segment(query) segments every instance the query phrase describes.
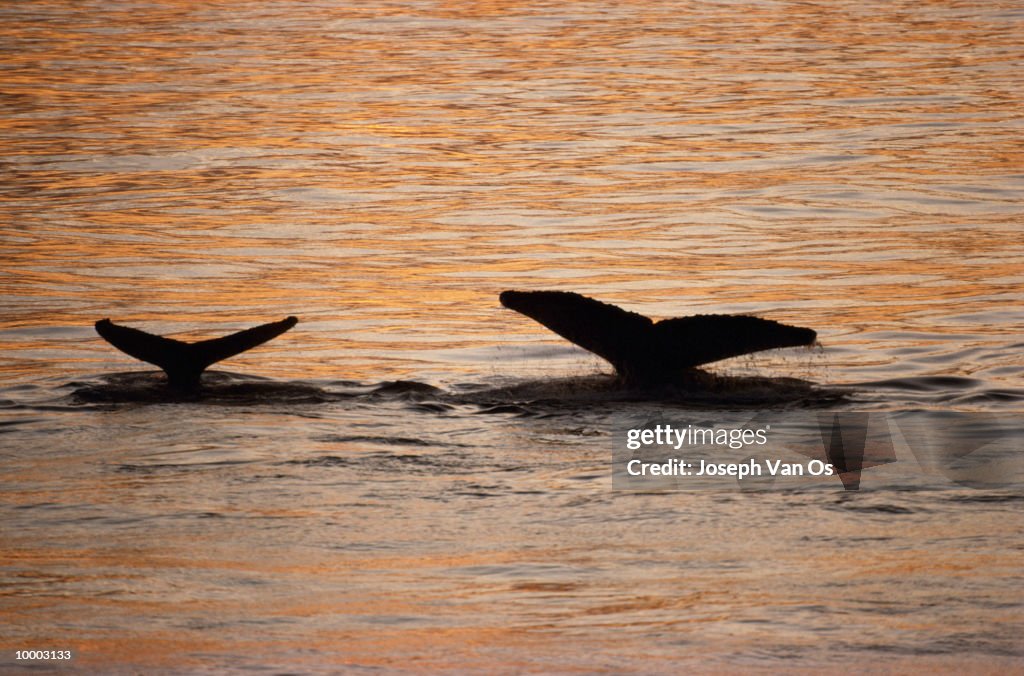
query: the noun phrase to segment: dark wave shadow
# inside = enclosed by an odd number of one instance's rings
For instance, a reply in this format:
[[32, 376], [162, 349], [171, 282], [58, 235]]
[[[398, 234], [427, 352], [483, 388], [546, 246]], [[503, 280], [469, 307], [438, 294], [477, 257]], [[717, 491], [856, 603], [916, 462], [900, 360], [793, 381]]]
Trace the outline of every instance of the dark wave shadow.
[[838, 388], [827, 388], [809, 381], [791, 378], [745, 377], [722, 376], [706, 373], [699, 379], [691, 382], [640, 388], [624, 385], [618, 377], [606, 375], [515, 382], [504, 386], [459, 393], [455, 396], [469, 402], [492, 407], [507, 406], [573, 408], [598, 403], [634, 402], [652, 402], [699, 409], [773, 408], [786, 407], [811, 408], [832, 406], [846, 401], [849, 392]]
[[131, 372], [102, 375], [94, 381], [68, 383], [71, 402], [78, 405], [195, 403], [240, 406], [305, 404], [310, 405], [355, 400], [371, 403], [375, 401], [400, 401], [427, 412], [444, 412], [456, 405], [476, 407], [489, 412], [511, 412], [560, 410], [620, 402], [658, 402], [696, 408], [822, 407], [838, 404], [846, 399], [847, 391], [822, 387], [812, 382], [791, 378], [732, 377], [707, 374], [692, 382], [641, 388], [623, 385], [620, 379], [607, 375], [493, 383], [464, 383], [448, 390], [417, 381], [387, 381], [376, 383], [362, 383], [354, 381], [284, 381], [220, 371], [205, 373], [202, 388], [185, 391], [168, 388], [163, 374], [156, 372]]

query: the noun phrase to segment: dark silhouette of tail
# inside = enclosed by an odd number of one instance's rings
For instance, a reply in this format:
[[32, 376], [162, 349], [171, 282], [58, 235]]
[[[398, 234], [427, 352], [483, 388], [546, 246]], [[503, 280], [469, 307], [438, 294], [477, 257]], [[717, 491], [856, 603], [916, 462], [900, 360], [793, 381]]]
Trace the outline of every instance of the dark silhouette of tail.
[[97, 333], [116, 348], [131, 356], [159, 367], [167, 374], [169, 385], [181, 389], [192, 389], [198, 387], [202, 372], [212, 364], [260, 345], [291, 329], [299, 321], [294, 316], [280, 321], [266, 324], [238, 332], [224, 337], [192, 343], [188, 343], [147, 333], [143, 331], [115, 324], [108, 319], [99, 320], [95, 325]]
[[505, 291], [499, 295], [502, 305], [530, 317], [563, 337], [609, 361], [620, 376], [630, 385], [649, 385], [669, 383], [680, 380], [686, 372], [700, 365], [731, 357], [768, 349], [814, 344], [816, 331], [749, 316], [737, 315], [700, 315], [662, 320], [656, 323], [646, 317], [575, 293], [555, 291]]

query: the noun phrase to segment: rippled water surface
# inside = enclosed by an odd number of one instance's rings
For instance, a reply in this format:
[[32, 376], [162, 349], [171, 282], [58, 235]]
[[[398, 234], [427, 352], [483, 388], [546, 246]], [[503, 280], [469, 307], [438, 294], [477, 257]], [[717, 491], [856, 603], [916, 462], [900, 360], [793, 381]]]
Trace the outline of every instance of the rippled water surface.
[[[345, 670], [527, 672], [814, 671], [854, 664], [901, 670], [1022, 670], [1024, 371], [1024, 9], [1018, 1], [712, 2], [55, 2], [0, 5], [0, 258], [0, 459], [5, 487], [0, 502], [0, 664], [13, 668], [15, 649], [74, 650], [74, 666], [95, 671]], [[895, 461], [865, 467], [855, 492], [835, 478], [792, 487], [638, 491], [612, 489], [611, 454], [623, 430], [652, 420], [713, 425], [738, 411], [754, 418], [866, 412], [883, 423]], [[503, 288], [575, 290], [657, 318], [698, 313], [750, 313], [818, 330], [820, 348], [763, 353], [713, 365], [721, 381], [707, 391], [633, 392], [599, 375], [608, 366], [497, 303]], [[167, 396], [156, 374], [102, 342], [91, 326], [100, 317], [184, 339], [207, 338], [290, 315], [301, 320], [288, 334], [218, 366], [201, 395]], [[1003, 456], [966, 466], [965, 445], [925, 441], [981, 425]]]

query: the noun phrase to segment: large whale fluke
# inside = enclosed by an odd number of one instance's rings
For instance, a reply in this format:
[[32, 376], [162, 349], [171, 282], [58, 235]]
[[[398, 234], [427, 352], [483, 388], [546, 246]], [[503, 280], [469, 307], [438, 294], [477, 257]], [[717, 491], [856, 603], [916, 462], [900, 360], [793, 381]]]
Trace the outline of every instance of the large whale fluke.
[[609, 361], [626, 384], [643, 386], [677, 382], [697, 366], [727, 358], [768, 349], [808, 345], [816, 341], [816, 331], [746, 315], [700, 315], [667, 319], [655, 323], [647, 317], [572, 292], [550, 291], [505, 291], [499, 295], [502, 305], [530, 317], [563, 337]]
[[116, 348], [131, 356], [159, 367], [167, 374], [169, 386], [179, 389], [193, 389], [199, 386], [201, 373], [211, 365], [264, 343], [291, 329], [298, 321], [296, 317], [291, 316], [283, 320], [262, 325], [219, 338], [190, 343], [155, 335], [136, 329], [115, 324], [108, 319], [97, 321], [95, 327], [97, 333]]

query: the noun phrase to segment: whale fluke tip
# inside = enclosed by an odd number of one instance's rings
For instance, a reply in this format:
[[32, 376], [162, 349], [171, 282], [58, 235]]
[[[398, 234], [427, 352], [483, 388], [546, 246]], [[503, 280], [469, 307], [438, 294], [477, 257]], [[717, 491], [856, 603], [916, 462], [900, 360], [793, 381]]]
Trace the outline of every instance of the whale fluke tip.
[[554, 291], [521, 291], [507, 290], [498, 295], [502, 305], [530, 317], [563, 337], [609, 361], [628, 384], [649, 385], [675, 382], [700, 365], [761, 350], [814, 344], [818, 335], [814, 330], [745, 315], [699, 315], [661, 320], [656, 323], [644, 316], [572, 292]]
[[278, 336], [295, 326], [299, 322], [296, 317], [290, 316], [283, 320], [265, 324], [219, 338], [191, 343], [155, 335], [136, 329], [115, 324], [108, 318], [97, 321], [94, 326], [97, 333], [113, 346], [131, 356], [159, 367], [167, 374], [169, 385], [181, 389], [192, 389], [198, 386], [202, 372], [212, 364], [253, 348]]

